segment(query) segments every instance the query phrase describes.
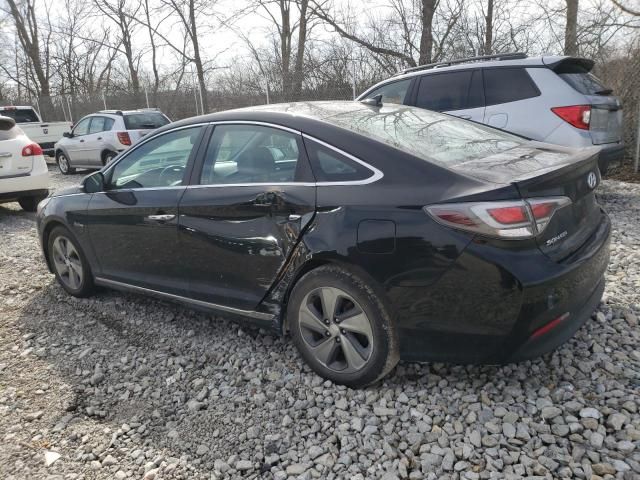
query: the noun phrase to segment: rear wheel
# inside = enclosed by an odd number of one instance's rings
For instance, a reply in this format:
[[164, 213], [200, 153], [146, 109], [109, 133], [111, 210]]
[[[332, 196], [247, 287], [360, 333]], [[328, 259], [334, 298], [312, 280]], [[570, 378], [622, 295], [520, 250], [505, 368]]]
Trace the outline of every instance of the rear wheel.
[[22, 209], [28, 212], [35, 212], [37, 208], [38, 203], [46, 197], [38, 196], [40, 197], [21, 197], [18, 201]]
[[77, 297], [85, 297], [90, 295], [94, 289], [94, 284], [92, 274], [88, 263], [82, 249], [66, 228], [60, 226], [53, 229], [48, 239], [48, 255], [52, 265], [57, 280], [64, 289], [70, 294]]
[[117, 155], [117, 154], [113, 152], [107, 151], [102, 154], [102, 161], [103, 165], [106, 165], [110, 163]]
[[397, 364], [399, 357], [397, 338], [389, 314], [371, 288], [354, 274], [333, 266], [321, 267], [306, 274], [295, 287], [291, 295], [288, 307], [288, 323], [293, 340], [301, 355], [316, 373], [336, 383], [356, 387], [361, 387], [373, 383], [383, 377]]
[[56, 159], [60, 172], [65, 175], [72, 174], [76, 172], [75, 168], [71, 167], [68, 159], [65, 153], [59, 151], [56, 155]]

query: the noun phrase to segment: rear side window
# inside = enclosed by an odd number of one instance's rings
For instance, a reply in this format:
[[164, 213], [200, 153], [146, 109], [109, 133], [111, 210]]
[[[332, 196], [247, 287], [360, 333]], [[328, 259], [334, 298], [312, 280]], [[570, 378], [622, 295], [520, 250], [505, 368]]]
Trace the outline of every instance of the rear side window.
[[170, 123], [168, 119], [160, 112], [139, 112], [141, 113], [124, 114], [124, 122], [126, 130], [149, 129], [155, 129]]
[[305, 140], [305, 145], [311, 164], [313, 172], [318, 182], [337, 182], [365, 180], [374, 174], [370, 169], [338, 152], [312, 140]]
[[541, 94], [524, 68], [496, 68], [496, 69], [484, 69], [484, 78], [486, 105], [493, 105], [517, 101], [535, 97]]
[[[462, 71], [460, 72], [442, 73], [438, 74], [426, 75], [421, 78], [416, 101], [416, 106], [435, 111], [444, 111], [457, 110], [482, 106], [481, 78], [472, 71]], [[472, 82], [472, 76], [476, 77], [474, 82]]]
[[411, 83], [411, 79], [407, 79], [387, 84], [380, 87], [367, 94], [366, 98], [372, 98], [378, 95], [382, 94], [382, 103], [387, 103], [404, 104], [407, 92]]
[[89, 133], [97, 133], [105, 131], [110, 130], [114, 122], [114, 120], [110, 118], [104, 117], [93, 117], [89, 129]]
[[0, 110], [0, 115], [6, 116], [14, 119], [18, 123], [25, 123], [40, 122], [36, 113], [33, 109], [8, 109], [6, 110]]

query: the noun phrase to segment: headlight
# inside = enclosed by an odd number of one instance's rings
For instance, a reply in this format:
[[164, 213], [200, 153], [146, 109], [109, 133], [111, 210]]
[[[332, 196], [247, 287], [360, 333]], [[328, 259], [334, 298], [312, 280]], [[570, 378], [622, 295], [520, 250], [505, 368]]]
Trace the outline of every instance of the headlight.
[[49, 196], [40, 201], [37, 206], [37, 213], [40, 213], [46, 206], [50, 201], [52, 197]]

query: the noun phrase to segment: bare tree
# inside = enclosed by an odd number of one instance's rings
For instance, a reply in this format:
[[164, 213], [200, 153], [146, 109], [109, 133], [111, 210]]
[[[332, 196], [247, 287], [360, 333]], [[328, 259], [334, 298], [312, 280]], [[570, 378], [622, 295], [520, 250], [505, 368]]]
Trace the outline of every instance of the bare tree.
[[126, 60], [133, 91], [136, 94], [140, 92], [140, 85], [138, 69], [139, 59], [139, 55], [134, 52], [133, 38], [136, 22], [133, 20], [138, 13], [141, 7], [139, 2], [134, 3], [129, 0], [94, 0], [95, 4], [102, 14], [112, 21], [119, 30], [120, 34], [119, 43], [121, 43], [124, 54]]

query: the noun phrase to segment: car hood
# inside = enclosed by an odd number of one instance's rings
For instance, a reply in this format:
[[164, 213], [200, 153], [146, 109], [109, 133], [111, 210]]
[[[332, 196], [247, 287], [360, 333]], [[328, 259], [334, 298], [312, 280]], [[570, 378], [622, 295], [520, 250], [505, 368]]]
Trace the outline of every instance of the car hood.
[[530, 141], [499, 153], [480, 158], [471, 159], [448, 167], [457, 172], [489, 182], [503, 184], [508, 184], [527, 180], [581, 161], [598, 154], [599, 149], [595, 147], [576, 149], [538, 142]]

